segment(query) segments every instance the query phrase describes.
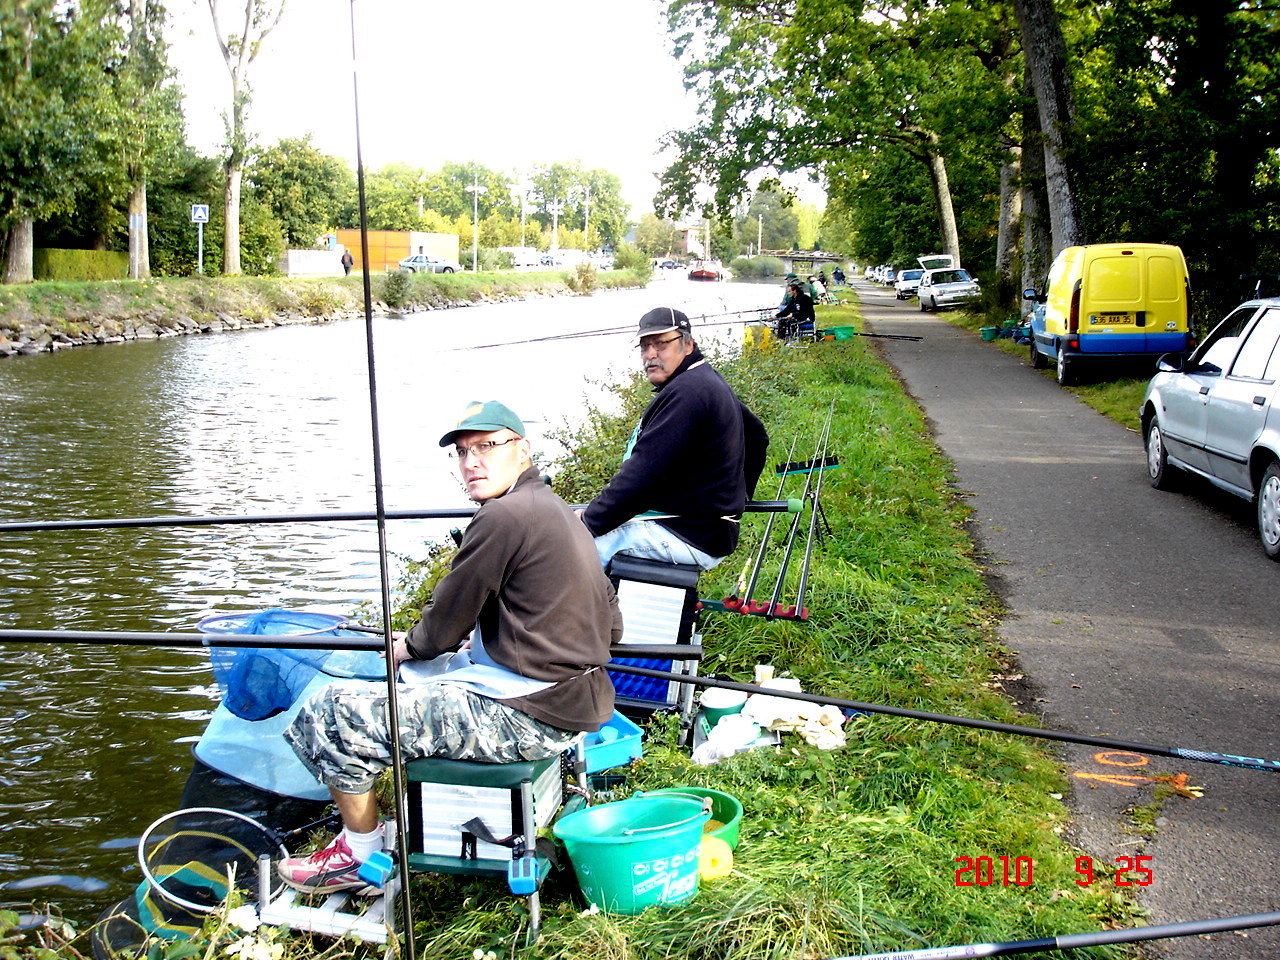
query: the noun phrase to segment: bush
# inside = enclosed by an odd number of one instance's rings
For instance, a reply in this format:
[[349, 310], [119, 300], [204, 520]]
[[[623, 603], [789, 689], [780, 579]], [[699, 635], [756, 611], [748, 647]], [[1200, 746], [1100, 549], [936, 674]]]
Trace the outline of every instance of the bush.
[[33, 279], [64, 281], [124, 279], [128, 274], [128, 254], [120, 251], [110, 251], [37, 248], [33, 251]]
[[652, 276], [653, 268], [649, 257], [643, 250], [628, 244], [619, 244], [614, 253], [614, 269], [631, 271], [646, 280]]
[[733, 260], [730, 267], [735, 277], [742, 278], [752, 277], [759, 278], [782, 276], [787, 272], [785, 263], [780, 259], [773, 257], [738, 257]]
[[566, 275], [566, 283], [569, 288], [579, 295], [590, 295], [597, 285], [597, 270], [591, 262], [583, 262], [576, 265], [572, 272]]
[[381, 286], [380, 297], [388, 306], [399, 309], [408, 305], [411, 299], [412, 275], [405, 271], [395, 271], [384, 276]]

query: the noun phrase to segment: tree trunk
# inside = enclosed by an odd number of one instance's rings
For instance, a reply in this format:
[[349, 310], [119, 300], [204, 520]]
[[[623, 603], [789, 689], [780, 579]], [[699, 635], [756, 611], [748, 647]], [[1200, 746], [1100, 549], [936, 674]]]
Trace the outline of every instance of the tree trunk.
[[241, 271], [240, 226], [240, 203], [242, 171], [240, 167], [228, 165], [224, 188], [224, 243], [222, 271], [224, 275], [239, 275]]
[[1021, 172], [1021, 148], [1011, 144], [1008, 149], [1008, 159], [1000, 167], [1000, 202], [995, 269], [998, 278], [1009, 283], [1015, 282], [1012, 271], [1017, 246], [1014, 231], [1022, 213], [1022, 196], [1019, 184]]
[[129, 260], [129, 276], [134, 279], [146, 279], [150, 277], [148, 224], [147, 219], [147, 192], [145, 179], [137, 179], [130, 193], [128, 206], [129, 220], [128, 242]]
[[4, 283], [9, 284], [33, 282], [33, 218], [25, 217], [15, 222], [9, 233], [4, 279]]
[[941, 252], [953, 256], [956, 264], [961, 264], [956, 218], [944, 159], [937, 149], [937, 135], [929, 134], [924, 158], [929, 171], [931, 183], [937, 206], [943, 248]]
[[[1022, 124], [1023, 149], [1021, 157], [1022, 261], [1021, 289], [1040, 288], [1045, 282], [1051, 259], [1052, 241], [1044, 208], [1044, 152], [1041, 148], [1038, 112], [1031, 108], [1030, 83], [1029, 77], [1024, 85], [1024, 101], [1029, 107], [1023, 111]], [[1030, 301], [1021, 300], [1023, 318], [1029, 313], [1032, 305]]]
[[1064, 247], [1088, 243], [1088, 235], [1079, 201], [1075, 191], [1069, 156], [1070, 141], [1074, 131], [1075, 109], [1068, 68], [1065, 44], [1052, 0], [1014, 0], [1015, 11], [1021, 28], [1026, 69], [1032, 81], [1043, 139], [1045, 187], [1049, 211], [1054, 254]]

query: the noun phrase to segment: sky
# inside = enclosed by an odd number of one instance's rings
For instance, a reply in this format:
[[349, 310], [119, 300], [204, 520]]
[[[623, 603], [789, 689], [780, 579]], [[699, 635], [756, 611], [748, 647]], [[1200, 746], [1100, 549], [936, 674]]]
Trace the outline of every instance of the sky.
[[[655, 154], [662, 134], [693, 122], [696, 103], [683, 91], [679, 63], [671, 56], [661, 0], [354, 0], [361, 152], [367, 172], [394, 161], [428, 170], [473, 161], [510, 173], [513, 181], [535, 164], [579, 161], [588, 169], [601, 168], [618, 175], [634, 218], [649, 210], [664, 160]], [[309, 134], [318, 150], [345, 158], [354, 168], [356, 156], [349, 0], [287, 0], [282, 21], [268, 37], [250, 70], [253, 89], [250, 124], [262, 145]], [[207, 0], [172, 0], [171, 58], [185, 91], [189, 142], [206, 155], [215, 155], [224, 137], [222, 116], [230, 99], [230, 82], [213, 30]], [[238, 8], [243, 18], [243, 0], [219, 0], [224, 33]]]

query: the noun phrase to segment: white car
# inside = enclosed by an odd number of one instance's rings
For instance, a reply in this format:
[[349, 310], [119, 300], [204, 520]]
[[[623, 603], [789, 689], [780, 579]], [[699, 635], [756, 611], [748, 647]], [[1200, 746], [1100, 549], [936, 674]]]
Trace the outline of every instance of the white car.
[[925, 271], [917, 268], [909, 268], [900, 271], [894, 284], [896, 299], [901, 300], [916, 296], [920, 280]]
[[1140, 412], [1150, 484], [1160, 489], [1172, 487], [1179, 472], [1191, 474], [1256, 505], [1257, 529], [1265, 555], [1280, 562], [1280, 415], [1276, 411], [1277, 385], [1280, 381], [1280, 298], [1246, 301], [1229, 314], [1191, 354], [1171, 353], [1160, 358], [1157, 372], [1149, 382]]
[[946, 307], [962, 307], [980, 295], [979, 284], [963, 268], [955, 268], [925, 270], [919, 281], [917, 292], [921, 312], [936, 311]]
[[425, 254], [420, 254], [407, 257], [399, 261], [398, 265], [401, 270], [413, 273], [451, 273], [462, 272], [462, 267], [457, 263]]

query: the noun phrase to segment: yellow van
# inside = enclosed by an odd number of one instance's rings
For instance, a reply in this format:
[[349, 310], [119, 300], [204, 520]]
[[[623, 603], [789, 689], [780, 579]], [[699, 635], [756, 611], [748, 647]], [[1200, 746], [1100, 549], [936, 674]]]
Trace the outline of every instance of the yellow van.
[[1065, 385], [1074, 381], [1081, 365], [1102, 357], [1158, 356], [1165, 353], [1187, 351], [1194, 345], [1190, 328], [1189, 281], [1182, 249], [1174, 245], [1142, 243], [1131, 244], [1109, 243], [1064, 248], [1054, 259], [1043, 294], [1031, 289], [1024, 291], [1024, 298], [1035, 302], [1031, 317], [1030, 357], [1033, 368], [1046, 368], [1051, 361], [1057, 364], [1057, 380]]

